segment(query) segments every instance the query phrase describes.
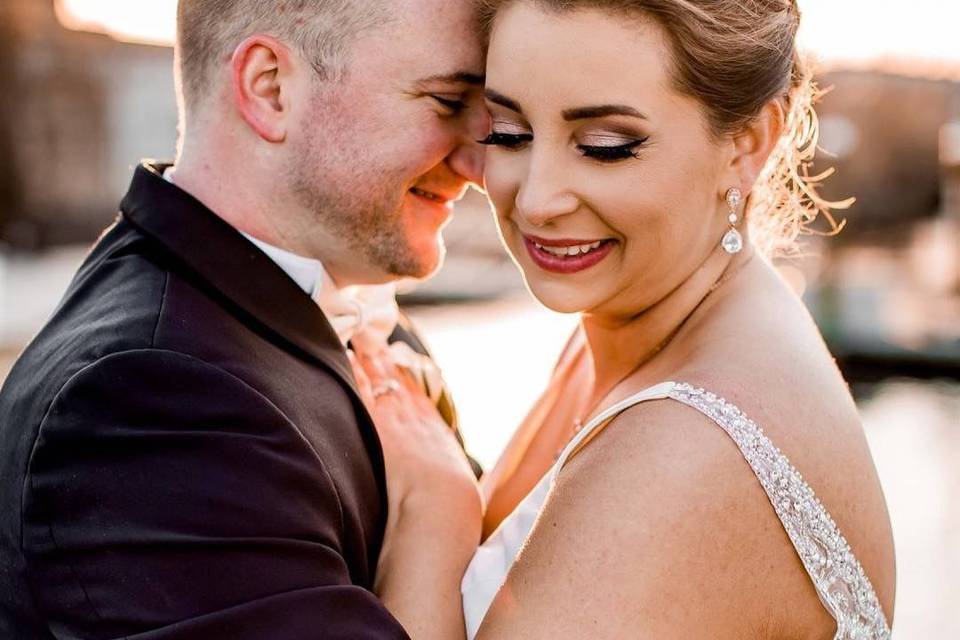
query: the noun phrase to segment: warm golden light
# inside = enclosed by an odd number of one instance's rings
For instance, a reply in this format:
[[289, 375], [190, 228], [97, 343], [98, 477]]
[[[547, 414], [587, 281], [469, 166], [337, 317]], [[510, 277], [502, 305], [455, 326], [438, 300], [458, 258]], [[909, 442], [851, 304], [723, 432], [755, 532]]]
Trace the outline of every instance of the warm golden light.
[[104, 33], [118, 40], [168, 46], [173, 44], [175, 36], [176, 12], [176, 0], [55, 0], [56, 14], [63, 25], [70, 29]]
[[852, 0], [798, 0], [803, 16], [800, 38], [802, 46], [825, 60], [860, 61], [878, 58], [910, 58], [924, 60], [950, 60], [960, 63], [960, 40], [957, 36], [957, 27], [960, 23], [960, 3], [950, 0]]
[[[876, 58], [906, 57], [928, 60], [951, 60], [960, 62], [960, 40], [956, 33], [960, 20], [960, 2], [944, 0], [913, 0], [908, 3], [896, 0], [799, 0], [804, 16], [804, 25], [801, 35], [803, 46], [825, 60], [861, 61]], [[176, 0], [55, 0], [58, 16], [67, 28], [100, 32], [122, 40], [168, 45], [173, 42], [175, 30]]]
[[418, 328], [427, 338], [432, 352], [454, 396], [460, 418], [460, 427], [472, 455], [488, 470], [495, 463], [511, 435], [546, 386], [555, 363], [578, 321], [577, 317], [550, 312], [537, 304], [524, 291], [514, 298], [465, 306], [418, 308], [410, 313]]

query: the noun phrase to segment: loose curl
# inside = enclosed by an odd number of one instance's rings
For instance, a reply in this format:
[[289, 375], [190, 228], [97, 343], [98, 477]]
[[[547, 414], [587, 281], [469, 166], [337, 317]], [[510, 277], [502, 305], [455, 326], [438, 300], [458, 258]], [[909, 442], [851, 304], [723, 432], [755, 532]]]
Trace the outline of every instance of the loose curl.
[[[712, 133], [718, 138], [742, 131], [771, 100], [782, 100], [786, 111], [785, 130], [763, 170], [746, 204], [746, 217], [754, 244], [768, 256], [794, 254], [800, 233], [836, 234], [843, 228], [831, 212], [851, 206], [853, 199], [837, 202], [824, 199], [817, 191], [832, 169], [813, 176], [809, 172], [816, 151], [819, 128], [814, 103], [823, 94], [816, 86], [810, 66], [796, 49], [795, 40], [801, 14], [794, 0], [524, 0], [549, 11], [561, 13], [582, 9], [598, 9], [629, 17], [645, 16], [656, 20], [664, 29], [672, 45], [675, 88], [703, 103]], [[521, 0], [479, 0], [481, 26], [489, 35], [499, 11]], [[815, 231], [811, 225], [821, 215], [831, 227], [827, 232]]]

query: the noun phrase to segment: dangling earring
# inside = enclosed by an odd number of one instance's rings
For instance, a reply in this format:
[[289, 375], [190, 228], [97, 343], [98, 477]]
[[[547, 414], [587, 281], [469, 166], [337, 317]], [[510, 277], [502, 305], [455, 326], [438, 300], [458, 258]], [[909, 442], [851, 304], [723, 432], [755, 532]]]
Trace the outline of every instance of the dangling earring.
[[729, 254], [734, 255], [740, 253], [743, 248], [743, 238], [736, 226], [740, 219], [738, 211], [742, 198], [742, 192], [737, 188], [730, 188], [726, 195], [726, 202], [729, 208], [729, 214], [728, 219], [730, 228], [722, 240], [722, 248]]

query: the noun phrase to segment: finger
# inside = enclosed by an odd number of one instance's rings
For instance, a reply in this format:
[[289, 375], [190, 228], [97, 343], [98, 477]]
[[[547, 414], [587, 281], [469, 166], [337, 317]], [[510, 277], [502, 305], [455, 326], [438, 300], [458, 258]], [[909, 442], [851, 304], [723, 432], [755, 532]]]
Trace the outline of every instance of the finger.
[[391, 407], [396, 414], [404, 413], [404, 421], [422, 411], [418, 406], [427, 399], [421, 382], [412, 377], [405, 367], [398, 366], [389, 350], [378, 352], [358, 352], [357, 356], [369, 379], [373, 395], [380, 409], [386, 405]]
[[381, 380], [391, 377], [389, 369], [389, 361], [381, 354], [365, 354], [366, 358], [365, 362], [370, 379]]
[[371, 381], [358, 357], [352, 350], [347, 350], [347, 355], [351, 365], [362, 401], [369, 407], [372, 407], [375, 400]]
[[411, 393], [423, 392], [423, 387], [421, 383], [422, 378], [417, 371], [412, 370], [405, 367], [398, 367], [396, 371], [397, 380], [401, 382], [406, 390]]
[[362, 352], [354, 352], [354, 359], [358, 362], [368, 379], [372, 382], [378, 378], [376, 369], [369, 354]]
[[423, 387], [417, 373], [406, 367], [399, 366], [391, 359], [387, 359], [384, 364], [384, 368], [388, 376], [400, 382], [408, 393], [413, 396], [424, 395]]
[[368, 378], [361, 362], [357, 355], [350, 349], [346, 349], [346, 353], [347, 357], [357, 381], [368, 380]]
[[372, 392], [375, 396], [379, 396], [379, 392], [388, 385], [388, 377], [382, 364], [377, 361], [377, 358], [365, 352], [356, 353], [356, 358], [359, 362], [370, 385]]

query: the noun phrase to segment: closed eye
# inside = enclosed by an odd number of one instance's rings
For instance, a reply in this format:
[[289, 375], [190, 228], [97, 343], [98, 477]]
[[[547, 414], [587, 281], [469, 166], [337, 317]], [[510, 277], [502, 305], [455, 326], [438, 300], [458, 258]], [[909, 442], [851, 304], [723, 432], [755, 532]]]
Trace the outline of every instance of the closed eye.
[[493, 132], [485, 139], [478, 142], [481, 144], [500, 147], [513, 150], [518, 149], [527, 143], [533, 140], [533, 134], [509, 134]]
[[582, 155], [603, 162], [616, 162], [632, 158], [639, 158], [639, 150], [650, 138], [638, 139], [622, 145], [610, 146], [576, 145]]
[[450, 111], [450, 115], [457, 115], [467, 108], [466, 102], [461, 99], [455, 99], [450, 97], [446, 97], [438, 95], [431, 95], [431, 98]]

